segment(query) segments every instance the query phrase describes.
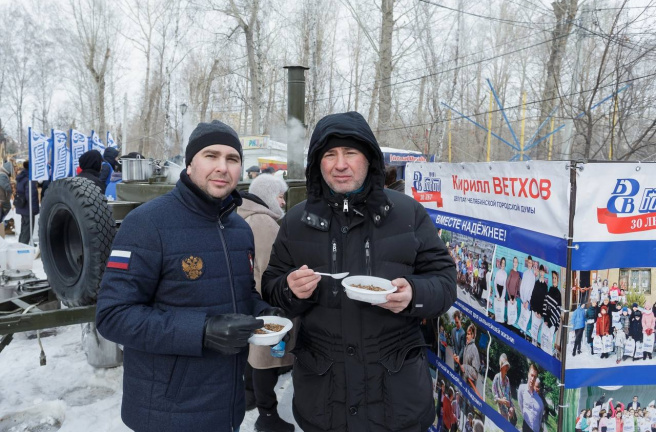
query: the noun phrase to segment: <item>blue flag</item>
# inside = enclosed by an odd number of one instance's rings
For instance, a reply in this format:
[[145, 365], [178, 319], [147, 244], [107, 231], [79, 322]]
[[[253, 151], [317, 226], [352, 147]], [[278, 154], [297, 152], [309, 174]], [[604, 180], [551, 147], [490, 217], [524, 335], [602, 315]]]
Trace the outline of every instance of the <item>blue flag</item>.
[[76, 177], [77, 173], [77, 169], [79, 166], [79, 159], [81, 155], [88, 151], [90, 147], [88, 138], [85, 134], [80, 132], [76, 130], [71, 129], [69, 134], [71, 141], [71, 175]]
[[90, 135], [89, 138], [90, 145], [90, 149], [99, 151], [103, 156], [105, 148], [105, 147], [103, 143], [101, 141], [97, 133], [96, 134], [94, 130], [92, 130]]
[[107, 148], [118, 148], [118, 147], [110, 132], [108, 130], [107, 134], [107, 138], [106, 140], [107, 144]]
[[65, 131], [51, 129], [51, 135], [53, 144], [51, 161], [52, 159], [52, 179], [56, 180], [70, 176], [71, 160], [71, 152], [68, 137]]
[[31, 126], [28, 131], [28, 150], [30, 157], [29, 179], [33, 181], [38, 181], [49, 180], [50, 178], [48, 167], [49, 160], [48, 141], [47, 137], [43, 134], [33, 131]]

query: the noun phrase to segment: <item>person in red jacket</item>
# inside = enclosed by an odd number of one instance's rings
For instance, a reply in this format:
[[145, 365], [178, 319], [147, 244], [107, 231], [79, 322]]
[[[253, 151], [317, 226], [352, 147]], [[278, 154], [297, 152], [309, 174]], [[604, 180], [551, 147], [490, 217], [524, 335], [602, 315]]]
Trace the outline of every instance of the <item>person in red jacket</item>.
[[[600, 311], [596, 324], [596, 331], [598, 336], [601, 337], [609, 335], [610, 329], [611, 320], [608, 314], [608, 310], [606, 306], [602, 304]], [[609, 357], [609, 353], [602, 353], [601, 358], [605, 358]]]
[[619, 288], [617, 283], [615, 281], [609, 291], [609, 296], [611, 305], [615, 306], [620, 299], [622, 294], [620, 288]]
[[453, 413], [452, 405], [452, 401], [454, 396], [454, 392], [453, 387], [449, 387], [449, 388], [444, 394], [442, 400], [442, 410], [443, 430], [449, 432], [456, 421], [455, 417]]

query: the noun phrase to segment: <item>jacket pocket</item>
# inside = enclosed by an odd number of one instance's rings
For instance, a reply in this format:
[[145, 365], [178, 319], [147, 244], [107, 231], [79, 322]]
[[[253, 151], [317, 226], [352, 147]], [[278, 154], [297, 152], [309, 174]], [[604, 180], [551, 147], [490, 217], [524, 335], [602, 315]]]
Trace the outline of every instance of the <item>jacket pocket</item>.
[[325, 358], [306, 350], [295, 350], [294, 353], [296, 357], [293, 372], [294, 398], [294, 406], [304, 420], [322, 429], [327, 430], [331, 428], [332, 418], [332, 409], [331, 398], [333, 391], [334, 380], [332, 367], [334, 363], [332, 359]]
[[383, 381], [383, 394], [385, 413], [385, 423], [390, 430], [404, 430], [416, 424], [418, 431], [422, 417], [426, 416], [428, 411], [433, 409], [432, 381], [425, 353], [422, 348], [417, 355], [409, 357], [408, 353], [416, 353], [415, 350], [408, 351], [401, 367], [395, 371], [382, 363], [387, 368]]
[[175, 360], [165, 395], [166, 398], [171, 399], [175, 399], [177, 396], [186, 375], [189, 358], [184, 356], [177, 356]]

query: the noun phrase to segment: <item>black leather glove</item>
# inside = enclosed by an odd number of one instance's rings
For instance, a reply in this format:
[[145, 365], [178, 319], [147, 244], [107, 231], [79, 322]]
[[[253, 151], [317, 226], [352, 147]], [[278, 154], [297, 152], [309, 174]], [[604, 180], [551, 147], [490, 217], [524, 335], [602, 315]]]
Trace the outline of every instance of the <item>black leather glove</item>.
[[268, 316], [287, 317], [285, 316], [285, 312], [283, 309], [276, 307], [270, 307], [265, 309], [257, 316]]
[[204, 336], [203, 343], [204, 347], [216, 351], [225, 355], [233, 355], [239, 353], [243, 347], [248, 346], [248, 340], [254, 330], [263, 327], [264, 321], [248, 315], [238, 314], [225, 314], [207, 318], [205, 322]]

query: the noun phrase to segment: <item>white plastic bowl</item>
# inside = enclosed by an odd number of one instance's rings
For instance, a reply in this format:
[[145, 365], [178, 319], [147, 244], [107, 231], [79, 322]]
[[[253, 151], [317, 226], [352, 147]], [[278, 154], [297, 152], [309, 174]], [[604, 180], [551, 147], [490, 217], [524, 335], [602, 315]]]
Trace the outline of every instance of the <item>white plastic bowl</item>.
[[264, 324], [275, 324], [284, 325], [284, 328], [280, 332], [261, 334], [253, 334], [248, 340], [248, 342], [254, 345], [272, 346], [277, 344], [281, 341], [285, 334], [291, 330], [293, 326], [292, 321], [284, 317], [270, 316], [259, 316], [258, 319], [264, 320]]
[[[347, 297], [348, 297], [354, 300], [366, 302], [372, 304], [379, 304], [387, 302], [386, 296], [396, 291], [398, 288], [392, 285], [390, 280], [371, 276], [359, 275], [361, 276], [351, 276], [342, 280], [342, 284], [345, 289]], [[373, 291], [361, 288], [353, 287], [353, 285], [373, 285], [385, 289], [385, 291]]]

